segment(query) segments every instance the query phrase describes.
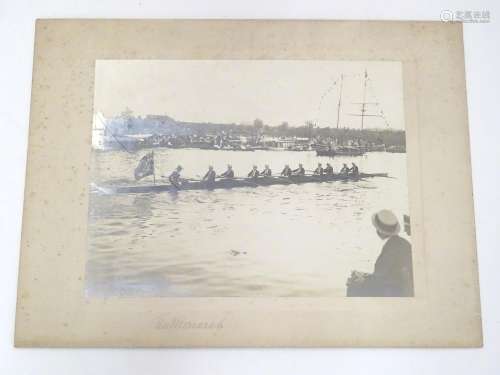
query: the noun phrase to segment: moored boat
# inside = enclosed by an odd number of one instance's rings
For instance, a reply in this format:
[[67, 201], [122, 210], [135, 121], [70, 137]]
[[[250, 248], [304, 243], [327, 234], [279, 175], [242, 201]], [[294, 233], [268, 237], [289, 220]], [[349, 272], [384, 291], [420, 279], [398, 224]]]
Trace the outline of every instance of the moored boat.
[[316, 150], [316, 155], [319, 156], [327, 156], [331, 157], [338, 156], [360, 156], [364, 154], [365, 152], [361, 149], [358, 147], [341, 146], [343, 147], [338, 147], [330, 149], [320, 149]]
[[225, 189], [279, 185], [288, 185], [310, 183], [319, 183], [337, 181], [355, 181], [366, 178], [381, 177], [388, 177], [388, 173], [361, 173], [358, 175], [351, 175], [335, 174], [331, 176], [307, 176], [275, 177], [244, 178], [224, 179], [220, 179], [212, 183], [204, 181], [186, 181], [179, 190], [170, 184], [140, 185], [132, 186], [116, 185], [94, 186], [96, 190], [102, 193], [111, 194], [144, 193], [169, 191], [190, 190], [202, 190]]
[[387, 147], [386, 151], [392, 153], [406, 153], [406, 147], [404, 145], [401, 145], [397, 146], [393, 146]]

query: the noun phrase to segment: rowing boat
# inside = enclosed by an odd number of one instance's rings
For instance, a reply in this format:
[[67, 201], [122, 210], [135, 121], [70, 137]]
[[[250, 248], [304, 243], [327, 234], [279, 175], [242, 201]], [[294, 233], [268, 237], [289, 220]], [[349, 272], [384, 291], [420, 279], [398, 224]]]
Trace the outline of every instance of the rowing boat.
[[105, 186], [93, 186], [99, 191], [107, 194], [142, 193], [187, 190], [202, 190], [225, 189], [279, 185], [288, 185], [310, 183], [318, 183], [336, 181], [355, 181], [366, 178], [379, 177], [388, 177], [388, 173], [360, 173], [358, 176], [337, 174], [330, 176], [302, 176], [280, 177], [239, 178], [231, 179], [219, 179], [212, 183], [205, 181], [186, 181], [179, 190], [171, 184], [142, 185], [130, 186], [111, 185]]
[[326, 156], [330, 157], [339, 156], [360, 156], [364, 154], [365, 153], [362, 149], [358, 148], [336, 148], [338, 149], [324, 150], [319, 150], [321, 149], [316, 150], [316, 155], [319, 156]]

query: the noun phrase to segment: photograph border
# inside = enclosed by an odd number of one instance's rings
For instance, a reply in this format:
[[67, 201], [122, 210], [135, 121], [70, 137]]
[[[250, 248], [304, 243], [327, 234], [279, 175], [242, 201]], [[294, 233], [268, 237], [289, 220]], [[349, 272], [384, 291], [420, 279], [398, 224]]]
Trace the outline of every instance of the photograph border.
[[[189, 196], [191, 192], [175, 192], [168, 189], [168, 174], [178, 165], [182, 166], [181, 178], [198, 180], [203, 174], [194, 177], [192, 172], [199, 173], [206, 170], [208, 164], [214, 166], [217, 173], [221, 173], [229, 162], [235, 170], [236, 180], [245, 177], [247, 172], [260, 156], [265, 156], [265, 160], [260, 160], [261, 167], [268, 163], [274, 172], [272, 178], [276, 178], [286, 162], [291, 164], [294, 170], [299, 162], [305, 163], [304, 156], [315, 154], [318, 162], [331, 162], [334, 175], [341, 174], [341, 166], [343, 162], [357, 162], [360, 173], [383, 173], [387, 175], [383, 178], [361, 178], [359, 188], [357, 179], [349, 178], [351, 187], [345, 186], [345, 181], [321, 181], [316, 179], [317, 184], [306, 185], [305, 188], [326, 188], [323, 193], [353, 189], [363, 192], [365, 183], [373, 183], [374, 192], [393, 184], [398, 186], [397, 191], [391, 190], [407, 202], [400, 206], [394, 204], [395, 197], [386, 192], [375, 208], [369, 209], [365, 204], [370, 204], [369, 199], [359, 208], [363, 212], [346, 214], [342, 209], [332, 207], [326, 212], [319, 209], [314, 212], [314, 217], [309, 215], [309, 222], [317, 227], [322, 220], [331, 225], [317, 234], [324, 236], [323, 240], [311, 235], [306, 228], [300, 228], [300, 237], [307, 240], [300, 250], [303, 257], [299, 262], [300, 268], [280, 257], [279, 267], [268, 274], [265, 267], [267, 262], [274, 264], [276, 252], [285, 251], [290, 254], [291, 229], [286, 226], [286, 219], [294, 210], [305, 209], [300, 201], [304, 196], [300, 197], [293, 195], [291, 202], [296, 202], [287, 209], [274, 208], [273, 212], [282, 211], [280, 223], [280, 228], [267, 226], [260, 229], [261, 233], [255, 233], [256, 239], [260, 239], [258, 246], [253, 246], [251, 252], [245, 240], [241, 240], [241, 235], [249, 231], [253, 232], [252, 224], [238, 229], [234, 222], [225, 227], [229, 232], [220, 232], [221, 225], [216, 225], [218, 243], [207, 240], [205, 244], [212, 243], [211, 248], [206, 248], [195, 245], [205, 241], [203, 236], [213, 232], [209, 227], [200, 232], [189, 230], [189, 237], [196, 241], [191, 247], [184, 245], [179, 251], [187, 250], [189, 254], [215, 250], [219, 255], [226, 251], [234, 257], [246, 255], [234, 260], [243, 267], [234, 267], [234, 262], [226, 259], [192, 276], [198, 280], [203, 279], [203, 274], [206, 270], [213, 276], [219, 275], [221, 282], [210, 287], [202, 287], [206, 280], [191, 283], [189, 275], [174, 268], [174, 273], [184, 279], [179, 285], [168, 272], [155, 273], [154, 281], [146, 280], [136, 273], [142, 264], [128, 269], [133, 273], [133, 282], [123, 284], [127, 278], [120, 267], [115, 270], [123, 276], [116, 278], [115, 271], [105, 272], [101, 268], [112, 267], [122, 254], [114, 251], [125, 251], [128, 255], [137, 254], [136, 250], [140, 249], [144, 261], [148, 261], [148, 254], [155, 249], [169, 249], [166, 241], [174, 240], [179, 233], [170, 233], [170, 238], [162, 238], [167, 232], [160, 230], [148, 235], [150, 247], [141, 247], [141, 241], [129, 243], [127, 247], [132, 253], [127, 252], [126, 247], [122, 247], [112, 240], [120, 241], [129, 237], [123, 230], [127, 220], [121, 222], [119, 235], [116, 234], [119, 217], [114, 215], [110, 230], [112, 234], [104, 234], [100, 229], [107, 227], [105, 223], [103, 228], [94, 225], [89, 226], [89, 258], [88, 263], [99, 264], [98, 271], [87, 266], [86, 279], [86, 289], [87, 297], [111, 297], [115, 296], [132, 297], [288, 297], [329, 297], [343, 298], [347, 296], [352, 297], [368, 296], [373, 297], [410, 297], [410, 295], [402, 296], [379, 288], [375, 291], [366, 292], [367, 288], [373, 289], [375, 283], [369, 282], [361, 285], [360, 278], [363, 273], [372, 271], [380, 251], [380, 247], [387, 241], [381, 241], [373, 226], [372, 217], [377, 209], [391, 209], [401, 225], [398, 231], [402, 238], [411, 241], [408, 219], [408, 230], [403, 226], [405, 218], [410, 218], [409, 213], [407, 173], [406, 136], [403, 96], [403, 64], [399, 61], [301, 60], [283, 59], [261, 60], [227, 60], [217, 59], [177, 60], [141, 60], [137, 59], [115, 60], [107, 59], [95, 61], [95, 86], [93, 119], [92, 149], [90, 181], [89, 214], [99, 220], [104, 213], [99, 204], [104, 202], [114, 202], [113, 207], [126, 197], [136, 197], [154, 193], [155, 198], [144, 197], [149, 203], [159, 197], [162, 203], [169, 202], [175, 205], [177, 198]], [[377, 143], [383, 142], [385, 147], [391, 147], [390, 135], [398, 134], [396, 144], [403, 146], [404, 151], [398, 153], [374, 151], [368, 148], [358, 155], [325, 156], [317, 154], [317, 148], [311, 148], [308, 153], [294, 151], [286, 153], [282, 145], [277, 153], [277, 147], [267, 151], [260, 151], [242, 154], [252, 160], [245, 171], [238, 167], [237, 162], [238, 152], [228, 151], [216, 152], [212, 149], [206, 150], [195, 144], [191, 146], [186, 138], [186, 134], [204, 138], [196, 141], [211, 142], [216, 133], [236, 141], [243, 134], [247, 142], [256, 147], [269, 146], [260, 143], [259, 137], [267, 137], [266, 142], [285, 137], [290, 141], [297, 137], [289, 134], [285, 136], [286, 131], [271, 134], [280, 125], [280, 120], [286, 120], [289, 130], [295, 133], [302, 131], [305, 125], [314, 124], [313, 134], [298, 136], [309, 138], [309, 144], [313, 143], [326, 152], [326, 141], [334, 139], [342, 146], [358, 137], [361, 142], [368, 142], [369, 137]], [[196, 116], [198, 106], [208, 107], [213, 106], [210, 116], [224, 116], [229, 101], [235, 95], [239, 95], [241, 90], [244, 95], [235, 101], [246, 101], [245, 109], [249, 109], [251, 113], [246, 113], [246, 117], [242, 116], [240, 111], [231, 110], [232, 119], [220, 120], [208, 117], [193, 120], [190, 116]], [[104, 177], [110, 170], [99, 163], [111, 156], [116, 157], [132, 155], [136, 161], [126, 158], [127, 171], [125, 175]], [[209, 186], [197, 187], [199, 193], [199, 189], [204, 190], [201, 201], [197, 197], [187, 209], [199, 210], [201, 202], [210, 204], [213, 200], [219, 201], [220, 193], [228, 192], [228, 188], [234, 192], [241, 192], [240, 188], [234, 189], [224, 185], [223, 189], [216, 187], [214, 193]], [[317, 101], [308, 104], [300, 114], [315, 114], [297, 121], [289, 120], [287, 111], [290, 106], [297, 105], [304, 100], [303, 91], [312, 98], [316, 92]], [[149, 171], [144, 182], [140, 179], [133, 180], [132, 172], [134, 167], [141, 157], [147, 157], [153, 161], [154, 168]], [[171, 148], [166, 144], [153, 144], [147, 141], [157, 134], [162, 137], [166, 134], [161, 125], [170, 131], [170, 136], [180, 134], [181, 143]], [[197, 92], [195, 100], [191, 95], [199, 85], [224, 93], [223, 97], [208, 104]], [[363, 128], [360, 124], [361, 119], [350, 112], [356, 112], [356, 106], [364, 95], [369, 95], [365, 100], [368, 109], [364, 121], [364, 129], [369, 134], [357, 132]], [[179, 87], [184, 88], [188, 87], [188, 93], [184, 92], [183, 99], [176, 98], [172, 99], [182, 107], [186, 105], [183, 116], [176, 113], [176, 106], [171, 102], [172, 94], [176, 95]], [[252, 195], [265, 196], [264, 190], [275, 188], [277, 186], [255, 189], [255, 186], [267, 186], [268, 179], [251, 182]], [[260, 276], [247, 278], [241, 275], [245, 264], [254, 264], [258, 262], [260, 268], [256, 270]], [[340, 230], [344, 236], [371, 239], [362, 245], [353, 241], [342, 244], [343, 240], [337, 236]], [[339, 269], [336, 256], [347, 252], [353, 255], [343, 266], [349, 269]], [[256, 121], [261, 121], [265, 128], [256, 133], [250, 120], [255, 113], [260, 114]], [[372, 157], [390, 158], [366, 169], [365, 161]], [[322, 293], [307, 287], [307, 280], [300, 278], [304, 276], [309, 280], [318, 280]], [[401, 171], [387, 169], [392, 159], [402, 159]], [[352, 227], [347, 228], [344, 215], [354, 215], [359, 222]], [[262, 111], [271, 108], [268, 104], [263, 104], [266, 108], [260, 107], [261, 103], [269, 103], [286, 105], [278, 110], [274, 109], [266, 115]], [[171, 250], [157, 254], [158, 267], [175, 267], [175, 264], [160, 262], [161, 255], [170, 254]], [[305, 165], [307, 176], [316, 167], [316, 163], [310, 159]], [[139, 142], [125, 130], [125, 117], [133, 134], [141, 133]], [[245, 197], [249, 196], [245, 194], [239, 196], [238, 200], [233, 202], [236, 208], [241, 205], [245, 206]], [[194, 78], [192, 73], [203, 69], [206, 82], [200, 82], [198, 76]], [[164, 153], [175, 153], [177, 149], [189, 150], [189, 154], [178, 157]], [[229, 245], [224, 239], [235, 233], [240, 240]], [[311, 81], [311, 74], [315, 75], [315, 87], [299, 87], [307, 81]], [[332, 113], [322, 119], [319, 113], [321, 107], [330, 109]], [[274, 97], [265, 99], [262, 95], [269, 90], [269, 85], [274, 88]], [[309, 254], [309, 249], [328, 250], [320, 256]], [[237, 288], [228, 284], [227, 280], [236, 277], [240, 280]], [[273, 233], [278, 238], [264, 240], [261, 236], [265, 230], [267, 234]], [[317, 273], [315, 261], [329, 268], [324, 268], [321, 276]], [[226, 93], [226, 89], [216, 86], [221, 78], [232, 93]], [[184, 83], [172, 82], [172, 76], [184, 76]], [[185, 167], [194, 161], [201, 161], [195, 170]], [[203, 261], [198, 257], [191, 259], [198, 266], [204, 268]], [[283, 159], [284, 154], [289, 156], [279, 165], [274, 164], [274, 158]], [[165, 218], [167, 214], [155, 204], [155, 211]], [[336, 282], [325, 282], [325, 278], [337, 274]], [[107, 242], [100, 252], [95, 240]], [[179, 227], [181, 232], [188, 229], [188, 224], [180, 222]], [[111, 125], [107, 127], [107, 140], [103, 141], [104, 136], [103, 127], [107, 123]], [[279, 279], [279, 283], [265, 281], [266, 276]], [[320, 198], [326, 204], [339, 202], [331, 198], [325, 201], [324, 196]], [[224, 271], [213, 270], [223, 264], [230, 267]], [[143, 103], [140, 99], [147, 91], [148, 104]], [[308, 222], [306, 215], [302, 217], [297, 217], [294, 221]], [[200, 287], [204, 290], [193, 295], [189, 291]], [[162, 160], [174, 163], [167, 168], [161, 164]], [[156, 104], [156, 109], [144, 110], [152, 102]], [[353, 282], [351, 288], [346, 285], [352, 282], [355, 271], [357, 285]], [[327, 136], [323, 130], [336, 132], [334, 136]], [[211, 69], [215, 69], [221, 76], [214, 78]], [[304, 188], [302, 183], [295, 181], [290, 187], [300, 186]], [[202, 221], [212, 218], [217, 221], [225, 218], [209, 216]], [[282, 186], [294, 181], [281, 179]], [[283, 98], [283, 90], [294, 94]], [[392, 90], [388, 89], [386, 79], [390, 79]], [[252, 103], [253, 97], [259, 97], [259, 103]], [[344, 108], [341, 112], [339, 99], [341, 97]], [[414, 293], [412, 276], [411, 281], [411, 297]], [[336, 119], [332, 116], [337, 116], [337, 129], [332, 123]], [[389, 96], [393, 100], [392, 105], [387, 105]], [[274, 117], [274, 122], [268, 123], [269, 116]], [[274, 77], [278, 74], [282, 77], [274, 82]], [[126, 104], [122, 95], [130, 97]], [[154, 271], [145, 271], [146, 278]], [[234, 68], [239, 74], [227, 72]], [[362, 236], [354, 235], [353, 231], [359, 231]], [[171, 123], [177, 123], [177, 127], [170, 128]], [[223, 165], [218, 157], [224, 155]], [[349, 136], [345, 134], [345, 130], [352, 131]], [[221, 207], [220, 201], [212, 207]], [[137, 113], [137, 108], [142, 108], [142, 113]], [[136, 187], [142, 192], [137, 196]], [[409, 262], [412, 271], [411, 252]], [[290, 74], [294, 74], [296, 78], [290, 79]], [[295, 104], [291, 104], [289, 100], [296, 100]], [[148, 126], [155, 126], [155, 130], [151, 130]], [[161, 187], [161, 191], [150, 186]], [[229, 248], [242, 249], [238, 252]], [[164, 97], [170, 93], [170, 100]], [[254, 224], [257, 217], [252, 215]], [[183, 264], [188, 265], [188, 260], [184, 260]], [[248, 87], [249, 83], [258, 87]], [[138, 228], [130, 228], [133, 233]], [[269, 254], [271, 258], [261, 258]], [[340, 194], [338, 198], [342, 199], [344, 194]], [[260, 88], [264, 92], [256, 93]], [[353, 206], [358, 207], [354, 199]], [[275, 292], [281, 289], [281, 295]], [[266, 220], [259, 220], [263, 225]], [[237, 219], [235, 211], [232, 216]], [[379, 141], [374, 139], [380, 135]], [[378, 252], [367, 255], [371, 251]], [[252, 135], [248, 134], [251, 127]], [[156, 213], [153, 217], [160, 218]], [[354, 97], [352, 91], [357, 91]], [[110, 111], [110, 105], [115, 109]], [[149, 130], [143, 130], [145, 125]], [[330, 221], [335, 216], [335, 222]], [[112, 255], [118, 254], [118, 259]], [[285, 88], [286, 83], [291, 87]], [[302, 88], [298, 91], [295, 86]], [[314, 268], [314, 275], [310, 274]], [[222, 291], [218, 287], [227, 289]], [[288, 239], [282, 242], [281, 238]], [[103, 94], [104, 89], [108, 95]], [[268, 206], [264, 211], [270, 210]], [[101, 255], [105, 256], [99, 261]], [[374, 121], [378, 126], [373, 126]], [[292, 275], [289, 270], [294, 270]], [[294, 114], [298, 113], [296, 108]], [[209, 129], [207, 133], [205, 126]], [[248, 77], [249, 73], [253, 78]]]

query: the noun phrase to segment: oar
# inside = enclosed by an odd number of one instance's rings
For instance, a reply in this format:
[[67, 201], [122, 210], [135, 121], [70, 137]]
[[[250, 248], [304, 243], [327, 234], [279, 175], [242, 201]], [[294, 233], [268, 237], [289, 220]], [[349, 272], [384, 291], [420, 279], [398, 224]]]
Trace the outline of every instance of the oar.
[[[320, 177], [322, 175], [318, 175], [317, 176], [316, 171], [310, 170], [304, 170], [307, 172], [311, 173], [311, 174], [307, 176], [316, 176]], [[324, 171], [323, 174], [324, 175], [325, 175]]]
[[[196, 182], [201, 182], [203, 181], [199, 179], [189, 178], [185, 178], [181, 177], [180, 179], [182, 180]], [[160, 177], [164, 178], [168, 178], [170, 176], [161, 175]]]
[[[286, 176], [282, 176], [281, 174], [273, 174], [269, 177], [274, 177], [287, 179], [290, 177]], [[292, 176], [294, 176], [293, 173]]]
[[202, 182], [204, 181], [200, 175], [196, 175], [194, 176], [198, 178], [197, 179], [193, 178], [185, 178], [185, 180], [189, 181], [198, 182]]
[[276, 178], [289, 182], [287, 183], [293, 184], [293, 180], [292, 180], [288, 177], [287, 176], [275, 175], [270, 176]]
[[[319, 175], [315, 175], [314, 172], [312, 173], [301, 175], [292, 174], [291, 176], [294, 177], [309, 176], [318, 176], [319, 178]], [[312, 172], [310, 171], [305, 171], [308, 172]]]
[[233, 178], [230, 180], [237, 181], [244, 181], [255, 185], [258, 186], [258, 184], [252, 180], [254, 180], [254, 179], [250, 177], [235, 177], [237, 178]]

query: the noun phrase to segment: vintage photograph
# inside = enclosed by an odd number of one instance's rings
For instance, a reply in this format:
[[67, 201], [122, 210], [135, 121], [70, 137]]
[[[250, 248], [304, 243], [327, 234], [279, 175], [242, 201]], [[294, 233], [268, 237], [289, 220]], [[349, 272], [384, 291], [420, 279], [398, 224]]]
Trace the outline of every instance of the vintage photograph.
[[414, 297], [410, 217], [408, 195], [405, 120], [403, 102], [402, 63], [397, 61], [265, 60], [96, 60], [95, 67], [87, 260], [85, 280], [87, 297]]

